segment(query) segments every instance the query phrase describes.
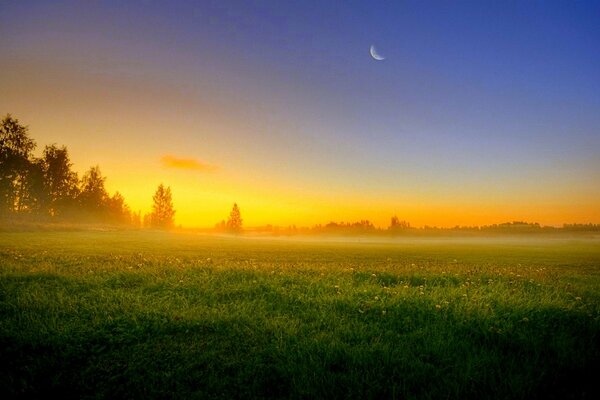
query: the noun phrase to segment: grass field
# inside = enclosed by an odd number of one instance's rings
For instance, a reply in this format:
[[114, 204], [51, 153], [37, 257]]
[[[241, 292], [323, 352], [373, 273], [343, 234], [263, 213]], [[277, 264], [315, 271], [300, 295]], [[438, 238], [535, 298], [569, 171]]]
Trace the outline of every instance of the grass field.
[[326, 241], [233, 238], [151, 232], [46, 232], [42, 233], [0, 233], [0, 398], [48, 397], [52, 394], [70, 398], [337, 398], [462, 399], [599, 398], [597, 371], [600, 367], [600, 239], [404, 239], [373, 244], [356, 239]]

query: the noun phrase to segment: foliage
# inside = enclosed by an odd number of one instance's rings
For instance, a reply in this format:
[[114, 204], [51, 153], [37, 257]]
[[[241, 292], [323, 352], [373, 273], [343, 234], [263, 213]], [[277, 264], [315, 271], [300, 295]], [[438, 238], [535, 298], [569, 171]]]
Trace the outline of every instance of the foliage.
[[153, 197], [153, 202], [152, 211], [150, 217], [150, 223], [152, 227], [160, 229], [168, 229], [174, 227], [174, 219], [175, 211], [173, 206], [171, 190], [170, 187], [166, 187], [161, 183], [158, 187]]
[[102, 176], [99, 166], [93, 166], [83, 176], [80, 189], [79, 198], [80, 203], [83, 209], [90, 212], [100, 212], [104, 211], [105, 206], [109, 197], [109, 196], [105, 188], [105, 182], [106, 178]]
[[115, 224], [139, 224], [139, 216], [131, 213], [122, 195], [117, 192], [111, 197], [104, 187], [106, 178], [101, 175], [99, 166], [91, 167], [84, 175], [81, 182], [73, 170], [67, 148], [53, 144], [45, 147], [41, 158], [35, 158], [32, 153], [36, 145], [34, 140], [29, 137], [28, 127], [22, 125], [9, 114], [0, 123], [0, 220], [5, 223], [9, 221], [22, 220], [29, 216], [31, 221], [69, 221], [77, 223], [82, 221]]
[[243, 221], [240, 210], [237, 204], [238, 203], [234, 203], [228, 219], [226, 225], [227, 229], [231, 232], [237, 233], [241, 232], [242, 228]]
[[8, 114], [0, 122], [0, 214], [4, 214], [11, 211], [21, 212], [27, 209], [30, 198], [28, 190], [31, 167], [32, 152], [36, 146], [35, 141], [29, 137], [28, 128], [20, 124], [19, 121]]
[[79, 181], [76, 172], [72, 171], [72, 165], [66, 146], [58, 147], [54, 144], [45, 147], [42, 158], [40, 161], [43, 172], [46, 192], [48, 196], [48, 211], [51, 216], [58, 216], [64, 214], [70, 210], [75, 206], [75, 200], [79, 195]]

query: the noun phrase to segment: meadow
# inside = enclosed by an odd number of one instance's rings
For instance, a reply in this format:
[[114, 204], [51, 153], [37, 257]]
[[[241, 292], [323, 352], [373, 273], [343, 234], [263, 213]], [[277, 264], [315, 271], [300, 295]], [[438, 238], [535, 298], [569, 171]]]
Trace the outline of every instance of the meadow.
[[599, 398], [597, 372], [600, 368], [600, 239], [591, 237], [502, 238], [369, 240], [358, 238], [332, 240], [225, 237], [176, 233], [123, 231], [0, 233], [0, 397], [129, 398], [201, 398], [520, 399], [571, 399]]

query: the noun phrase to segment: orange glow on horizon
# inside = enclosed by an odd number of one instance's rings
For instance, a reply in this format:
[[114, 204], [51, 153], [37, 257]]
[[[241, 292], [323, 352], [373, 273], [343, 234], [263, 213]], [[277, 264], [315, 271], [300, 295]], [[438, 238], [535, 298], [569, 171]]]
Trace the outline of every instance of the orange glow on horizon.
[[290, 226], [307, 227], [330, 222], [352, 222], [367, 219], [382, 228], [389, 226], [391, 216], [396, 215], [415, 227], [430, 226], [442, 227], [487, 225], [520, 220], [554, 226], [560, 226], [564, 223], [598, 223], [600, 219], [600, 208], [597, 200], [583, 197], [579, 198], [577, 209], [563, 203], [560, 198], [548, 203], [538, 202], [534, 195], [529, 202], [513, 202], [510, 197], [494, 201], [488, 199], [476, 200], [458, 196], [452, 199], [435, 201], [423, 196], [401, 194], [395, 199], [393, 192], [380, 196], [368, 195], [334, 187], [326, 191], [318, 187], [298, 189], [284, 183], [261, 181], [245, 176], [223, 171], [216, 176], [182, 170], [166, 170], [156, 167], [154, 173], [145, 174], [134, 170], [116, 172], [106, 168], [108, 190], [112, 191], [118, 190], [124, 195], [132, 210], [146, 212], [150, 211], [152, 195], [160, 182], [171, 187], [176, 211], [175, 219], [177, 225], [190, 228], [209, 228], [226, 219], [234, 202], [240, 206], [245, 228], [270, 225], [284, 227]]

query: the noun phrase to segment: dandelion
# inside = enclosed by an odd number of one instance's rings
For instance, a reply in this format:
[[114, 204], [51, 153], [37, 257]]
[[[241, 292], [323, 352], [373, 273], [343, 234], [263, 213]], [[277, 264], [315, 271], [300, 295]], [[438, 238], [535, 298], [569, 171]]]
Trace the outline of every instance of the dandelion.
[[435, 308], [439, 310], [440, 309], [443, 307], [439, 304], [437, 304], [436, 303]]

